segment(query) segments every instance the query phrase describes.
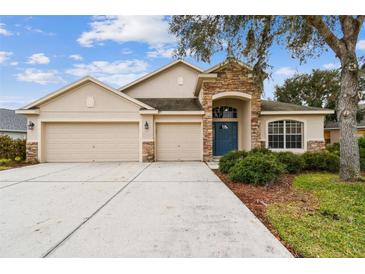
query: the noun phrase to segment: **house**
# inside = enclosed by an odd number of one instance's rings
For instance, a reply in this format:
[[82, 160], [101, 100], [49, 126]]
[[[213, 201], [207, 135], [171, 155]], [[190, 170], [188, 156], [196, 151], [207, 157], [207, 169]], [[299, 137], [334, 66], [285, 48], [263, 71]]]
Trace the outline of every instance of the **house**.
[[26, 124], [27, 122], [27, 118], [21, 115], [17, 115], [14, 110], [0, 108], [0, 135], [7, 135], [11, 137], [13, 139], [24, 139], [26, 138], [27, 130]]
[[[326, 144], [330, 144], [339, 143], [340, 141], [340, 134], [339, 123], [336, 121], [326, 121], [325, 123], [324, 132], [324, 136]], [[365, 111], [364, 113], [365, 108], [365, 104], [359, 104], [359, 108], [362, 114], [362, 118], [357, 124], [357, 136], [360, 137], [365, 136]]]
[[26, 115], [30, 125], [35, 127], [28, 127], [27, 150], [28, 160], [44, 162], [123, 161], [210, 161], [215, 156], [220, 156], [231, 150], [239, 149], [249, 150], [256, 147], [265, 147], [275, 150], [302, 152], [322, 149], [325, 145], [323, 131], [325, 115], [334, 112], [330, 110], [261, 100], [261, 95], [251, 67], [233, 58], [229, 58], [223, 62], [205, 71], [182, 60], [175, 61], [117, 90], [91, 77], [85, 77], [18, 110], [17, 113]]

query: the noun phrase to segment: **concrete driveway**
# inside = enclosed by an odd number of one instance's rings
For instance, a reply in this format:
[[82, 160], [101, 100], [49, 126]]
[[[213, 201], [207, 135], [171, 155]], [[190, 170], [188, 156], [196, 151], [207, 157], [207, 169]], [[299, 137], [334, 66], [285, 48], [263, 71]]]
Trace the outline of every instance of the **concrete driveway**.
[[291, 255], [281, 244], [219, 179], [204, 163], [195, 162], [177, 163], [49, 163], [9, 170], [0, 172], [0, 257], [290, 257]]

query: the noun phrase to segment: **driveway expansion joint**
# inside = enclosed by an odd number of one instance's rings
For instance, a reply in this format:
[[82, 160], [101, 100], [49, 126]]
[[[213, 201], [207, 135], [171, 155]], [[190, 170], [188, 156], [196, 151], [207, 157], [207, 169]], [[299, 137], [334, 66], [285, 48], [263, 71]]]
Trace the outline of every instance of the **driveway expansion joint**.
[[128, 186], [146, 170], [152, 163], [151, 163], [146, 166], [137, 174], [130, 181], [121, 188], [104, 203], [98, 208], [89, 216], [84, 219], [81, 223], [54, 246], [47, 251], [41, 258], [45, 258], [52, 254], [55, 250], [68, 240], [71, 236], [85, 224], [90, 220], [108, 204]]

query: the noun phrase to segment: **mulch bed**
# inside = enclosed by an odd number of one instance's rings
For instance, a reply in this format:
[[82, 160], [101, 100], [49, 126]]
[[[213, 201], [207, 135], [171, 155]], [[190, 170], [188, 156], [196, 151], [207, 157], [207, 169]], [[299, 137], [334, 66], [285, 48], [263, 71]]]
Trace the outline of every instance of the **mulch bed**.
[[256, 216], [272, 233], [295, 257], [302, 257], [294, 251], [293, 248], [283, 241], [274, 226], [269, 221], [267, 217], [267, 208], [269, 204], [293, 201], [301, 201], [304, 207], [306, 204], [309, 208], [311, 204], [311, 197], [307, 194], [303, 192], [298, 192], [293, 189], [292, 184], [295, 175], [284, 175], [274, 184], [266, 186], [257, 186], [250, 184], [239, 183], [230, 181], [227, 175], [222, 173], [217, 170], [213, 170], [216, 174], [227, 186]]

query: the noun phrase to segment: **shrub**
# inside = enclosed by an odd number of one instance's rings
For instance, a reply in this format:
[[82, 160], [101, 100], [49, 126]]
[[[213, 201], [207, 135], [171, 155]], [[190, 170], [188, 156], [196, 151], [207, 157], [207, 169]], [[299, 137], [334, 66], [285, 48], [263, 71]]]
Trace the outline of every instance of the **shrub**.
[[365, 136], [361, 136], [363, 137], [358, 138], [358, 142], [359, 148], [365, 148]]
[[8, 165], [11, 161], [11, 159], [0, 159], [0, 166], [4, 166]]
[[340, 144], [338, 143], [333, 143], [335, 144], [331, 144], [326, 146], [326, 150], [339, 156], [340, 156]]
[[264, 154], [270, 154], [274, 153], [270, 150], [266, 148], [256, 148], [252, 149], [249, 153], [251, 154], [255, 154], [259, 153]]
[[236, 162], [236, 164], [230, 169], [229, 174], [229, 178], [234, 181], [239, 182], [250, 183], [260, 185], [264, 185], [275, 181], [285, 170], [285, 166], [281, 163], [277, 161], [276, 157], [272, 154], [255, 153], [251, 153], [245, 158]]
[[23, 159], [19, 156], [17, 156], [13, 159], [17, 162], [19, 162]]
[[278, 161], [286, 166], [286, 170], [287, 172], [292, 174], [295, 173], [299, 173], [304, 167], [304, 163], [305, 165], [304, 159], [300, 156], [302, 155], [295, 154], [291, 152], [279, 152], [275, 154]]
[[232, 168], [234, 166], [237, 161], [246, 157], [247, 156], [247, 152], [243, 151], [232, 151], [230, 152], [229, 152], [220, 158], [219, 163], [219, 170], [223, 173], [228, 173], [231, 167]]
[[6, 135], [1, 135], [0, 138], [0, 158], [11, 159], [15, 159], [17, 156], [23, 159], [25, 159], [26, 155], [26, 141], [22, 139], [18, 139], [14, 140], [8, 136]]
[[320, 152], [305, 152], [302, 156], [304, 160], [305, 164], [304, 169], [312, 171], [323, 171], [336, 172], [339, 170], [340, 162], [340, 157], [335, 154], [331, 153], [327, 151], [322, 151]]

